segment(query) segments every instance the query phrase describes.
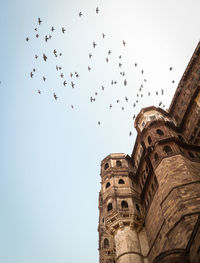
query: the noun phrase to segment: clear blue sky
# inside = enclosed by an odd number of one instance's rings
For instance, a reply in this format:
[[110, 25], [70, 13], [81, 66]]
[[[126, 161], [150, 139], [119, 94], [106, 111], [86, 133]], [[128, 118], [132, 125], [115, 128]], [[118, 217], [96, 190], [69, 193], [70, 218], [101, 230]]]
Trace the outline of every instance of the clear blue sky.
[[[128, 0], [122, 1], [110, 0], [106, 1], [54, 0], [5, 1], [0, 0], [0, 60], [0, 118], [1, 122], [0, 139], [1, 150], [0, 167], [0, 262], [5, 263], [93, 263], [98, 262], [98, 193], [100, 189], [100, 162], [107, 155], [113, 152], [131, 153], [136, 135], [132, 117], [139, 112], [142, 107], [157, 105], [160, 101], [168, 107], [180, 79], [199, 40], [200, 16], [200, 0]], [[54, 48], [63, 55], [56, 58], [53, 54]], [[52, 34], [52, 39], [45, 42], [44, 36]], [[46, 63], [41, 56], [45, 53], [48, 58]], [[43, 21], [40, 27], [37, 22], [39, 16]], [[56, 71], [56, 65], [62, 66], [62, 71]], [[90, 102], [90, 96], [97, 98], [95, 102]], [[60, 31], [63, 26], [66, 30], [65, 35]], [[29, 72], [36, 70], [32, 79]], [[138, 104], [133, 109], [133, 104], [138, 98]], [[55, 26], [55, 32], [50, 32], [51, 26]], [[96, 48], [91, 47], [94, 40], [97, 44]], [[139, 93], [140, 84], [144, 86], [142, 92]], [[63, 80], [67, 80], [67, 87], [63, 86]], [[100, 10], [98, 15], [95, 11], [97, 5]], [[117, 81], [116, 85], [111, 85], [111, 80]], [[54, 91], [58, 97], [56, 101], [53, 96]], [[125, 78], [129, 85], [123, 86]], [[81, 10], [83, 15], [80, 19], [78, 15]], [[126, 76], [120, 75], [120, 71], [124, 71]], [[75, 84], [74, 90], [71, 86], [72, 80]], [[75, 70], [79, 75], [78, 79], [74, 74]], [[102, 32], [107, 36], [102, 39]], [[92, 58], [87, 57], [90, 51]], [[59, 77], [62, 72], [65, 78]], [[41, 80], [44, 75], [47, 81]], [[127, 43], [124, 48], [123, 39]], [[74, 77], [70, 79], [70, 71]], [[102, 92], [101, 85], [106, 88]], [[161, 89], [165, 91], [161, 97]], [[26, 36], [31, 40], [26, 42]], [[39, 39], [35, 36], [38, 31]], [[108, 50], [113, 51], [109, 56]], [[121, 60], [122, 67], [118, 68]], [[112, 110], [108, 107], [112, 103]], [[124, 101], [127, 95], [128, 102]], [[36, 61], [35, 54], [39, 56]], [[92, 68], [89, 73], [88, 66]], [[168, 70], [171, 65], [173, 70]], [[152, 96], [147, 96], [149, 91]], [[109, 62], [105, 62], [108, 56]], [[129, 136], [131, 130], [133, 135]], [[33, 28], [38, 28], [37, 32]]]

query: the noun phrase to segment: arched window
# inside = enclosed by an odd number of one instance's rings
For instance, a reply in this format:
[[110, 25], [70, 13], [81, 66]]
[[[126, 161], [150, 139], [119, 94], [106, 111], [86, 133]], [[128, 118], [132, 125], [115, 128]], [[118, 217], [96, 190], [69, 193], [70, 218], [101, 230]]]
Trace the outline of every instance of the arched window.
[[117, 183], [121, 184], [125, 184], [125, 183], [123, 179], [119, 179], [119, 182]]
[[192, 152], [188, 152], [188, 153], [191, 158], [195, 158], [194, 154]]
[[138, 204], [136, 202], [136, 208], [139, 213], [140, 213], [140, 208]]
[[150, 136], [148, 136], [148, 140], [149, 146], [151, 144], [152, 140]]
[[104, 170], [107, 170], [109, 168], [109, 164], [107, 162], [104, 167]]
[[180, 135], [178, 135], [178, 137], [181, 141], [185, 142], [185, 139]]
[[164, 135], [163, 131], [161, 129], [157, 129], [156, 132], [157, 134], [161, 136]]
[[170, 146], [167, 145], [163, 147], [163, 151], [164, 150], [167, 155], [168, 153], [168, 155], [173, 153], [173, 152]]
[[110, 186], [110, 182], [109, 181], [106, 185], [106, 189], [107, 188]]
[[119, 161], [116, 161], [116, 166], [118, 167], [122, 166], [122, 165], [121, 161], [117, 160]]
[[158, 159], [158, 154], [156, 152], [154, 155], [154, 160], [157, 161]]
[[108, 212], [112, 210], [113, 209], [112, 204], [113, 203], [109, 203], [107, 207], [107, 210]]
[[104, 240], [104, 248], [109, 248], [109, 241], [106, 237]]
[[128, 203], [127, 202], [123, 200], [121, 203], [121, 207], [124, 208], [128, 208]]

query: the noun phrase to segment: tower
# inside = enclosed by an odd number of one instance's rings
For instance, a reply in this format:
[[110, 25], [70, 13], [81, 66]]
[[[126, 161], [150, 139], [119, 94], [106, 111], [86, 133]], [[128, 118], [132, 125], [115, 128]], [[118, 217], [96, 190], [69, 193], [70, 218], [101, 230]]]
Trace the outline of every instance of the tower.
[[128, 155], [122, 154], [111, 154], [104, 159], [101, 164], [101, 190], [99, 196], [99, 240], [100, 262], [103, 263], [113, 263], [117, 262], [122, 263], [129, 263], [133, 262], [138, 263], [144, 263], [142, 255], [147, 247], [147, 242], [143, 241], [143, 246], [140, 245], [142, 239], [146, 240], [145, 232], [142, 231], [144, 219], [143, 219], [141, 203], [134, 178], [134, 170], [132, 160]]

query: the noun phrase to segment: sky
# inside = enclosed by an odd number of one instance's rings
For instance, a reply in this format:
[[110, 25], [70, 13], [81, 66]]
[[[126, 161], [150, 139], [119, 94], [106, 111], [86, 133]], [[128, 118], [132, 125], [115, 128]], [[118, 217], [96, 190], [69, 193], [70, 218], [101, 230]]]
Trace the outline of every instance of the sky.
[[[199, 33], [200, 18], [199, 14], [200, 4], [199, 0], [126, 0], [122, 1], [116, 0], [99, 1], [95, 0], [17, 0], [0, 1], [0, 60], [0, 118], [1, 122], [0, 137], [1, 152], [0, 169], [0, 262], [5, 263], [80, 263], [98, 263], [98, 196], [100, 189], [100, 161], [111, 153], [122, 153], [131, 154], [136, 136], [133, 117], [139, 113], [142, 108], [153, 105], [162, 107], [167, 111], [179, 81], [199, 40]], [[46, 62], [43, 58], [44, 53], [48, 57]], [[43, 21], [38, 26], [38, 17]], [[56, 71], [56, 66], [61, 66], [61, 70]], [[52, 38], [45, 41], [45, 35]], [[62, 26], [67, 30], [62, 34]], [[57, 52], [57, 58], [53, 52], [55, 48]], [[62, 85], [65, 79], [68, 85]], [[51, 32], [52, 25], [56, 31]], [[93, 49], [93, 41], [97, 44]], [[71, 82], [76, 85], [72, 89]], [[57, 99], [52, 96], [55, 92]], [[100, 9], [96, 14], [96, 7]], [[90, 97], [96, 100], [91, 102]], [[30, 72], [34, 74], [31, 79]], [[79, 11], [83, 14], [80, 18]], [[126, 79], [127, 85], [123, 85]], [[104, 32], [105, 38], [101, 37]], [[117, 83], [112, 85], [112, 81]]]

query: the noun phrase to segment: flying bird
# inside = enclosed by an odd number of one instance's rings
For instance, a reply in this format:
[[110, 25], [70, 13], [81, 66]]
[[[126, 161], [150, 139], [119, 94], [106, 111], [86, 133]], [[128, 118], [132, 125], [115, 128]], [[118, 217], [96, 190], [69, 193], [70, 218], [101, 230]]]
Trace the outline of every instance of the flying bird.
[[36, 38], [40, 37], [39, 36], [39, 34], [36, 34]]
[[41, 94], [41, 92], [42, 91], [38, 90], [38, 94]]
[[163, 105], [162, 104], [162, 102], [159, 102], [159, 106]]
[[121, 107], [123, 111], [124, 111], [124, 107]]
[[126, 102], [128, 102], [128, 98], [126, 96], [125, 98]]
[[171, 67], [169, 69], [171, 72], [173, 68]]
[[55, 100], [57, 100], [58, 97], [57, 97], [55, 93], [53, 95]]
[[126, 43], [123, 39], [123, 44], [125, 47]]
[[103, 85], [101, 86], [103, 91], [104, 91], [105, 87]]
[[48, 57], [44, 54], [43, 53], [43, 58], [46, 63], [47, 58]]
[[135, 119], [135, 115], [133, 115], [133, 121]]
[[73, 76], [73, 74], [71, 72], [70, 75], [71, 79]]
[[48, 40], [48, 36], [46, 34], [45, 39], [46, 43]]
[[37, 31], [37, 28], [33, 29], [36, 31]]
[[43, 81], [47, 80], [46, 79], [44, 75], [43, 77]]
[[91, 69], [88, 65], [88, 71], [92, 70]]
[[55, 48], [53, 52], [55, 56], [57, 56], [57, 52]]
[[93, 41], [93, 48], [95, 48], [97, 44]]
[[137, 67], [137, 63], [133, 64], [136, 66], [134, 67]]
[[67, 84], [66, 79], [63, 83], [64, 86], [68, 85]]
[[55, 31], [55, 28], [52, 26], [51, 30], [52, 32]]
[[111, 54], [111, 50], [109, 50], [108, 53], [109, 56]]
[[130, 136], [132, 136], [132, 132], [130, 130], [129, 135]]
[[109, 107], [110, 107], [111, 110], [112, 106], [111, 103]]
[[98, 125], [102, 124], [100, 123], [102, 122], [98, 121]]
[[42, 21], [39, 17], [38, 19], [38, 23], [39, 25], [43, 22]]
[[93, 54], [89, 53], [89, 57], [91, 60], [92, 55]]
[[75, 85], [72, 81], [71, 84], [71, 85], [73, 89]]
[[61, 72], [60, 77], [63, 78], [64, 76], [63, 72], [62, 74]]
[[119, 67], [123, 66], [121, 65], [123, 64], [119, 63]]
[[90, 98], [91, 104], [94, 100], [95, 102], [95, 98], [92, 98], [92, 95]]
[[126, 78], [124, 81], [124, 86], [128, 85], [127, 84]]
[[62, 29], [62, 33], [64, 34], [66, 30], [63, 26]]
[[103, 33], [102, 36], [104, 39], [106, 35]]
[[34, 75], [31, 71], [30, 76], [32, 79]]
[[81, 17], [83, 15], [82, 12], [79, 12], [79, 17]]
[[28, 36], [26, 39], [27, 43], [29, 40]]
[[34, 73], [36, 71], [34, 67], [33, 70]]
[[109, 60], [106, 56], [106, 61], [108, 64]]
[[99, 12], [99, 8], [97, 6], [96, 11], [97, 15]]
[[35, 59], [39, 58], [38, 57], [38, 55], [35, 55]]

